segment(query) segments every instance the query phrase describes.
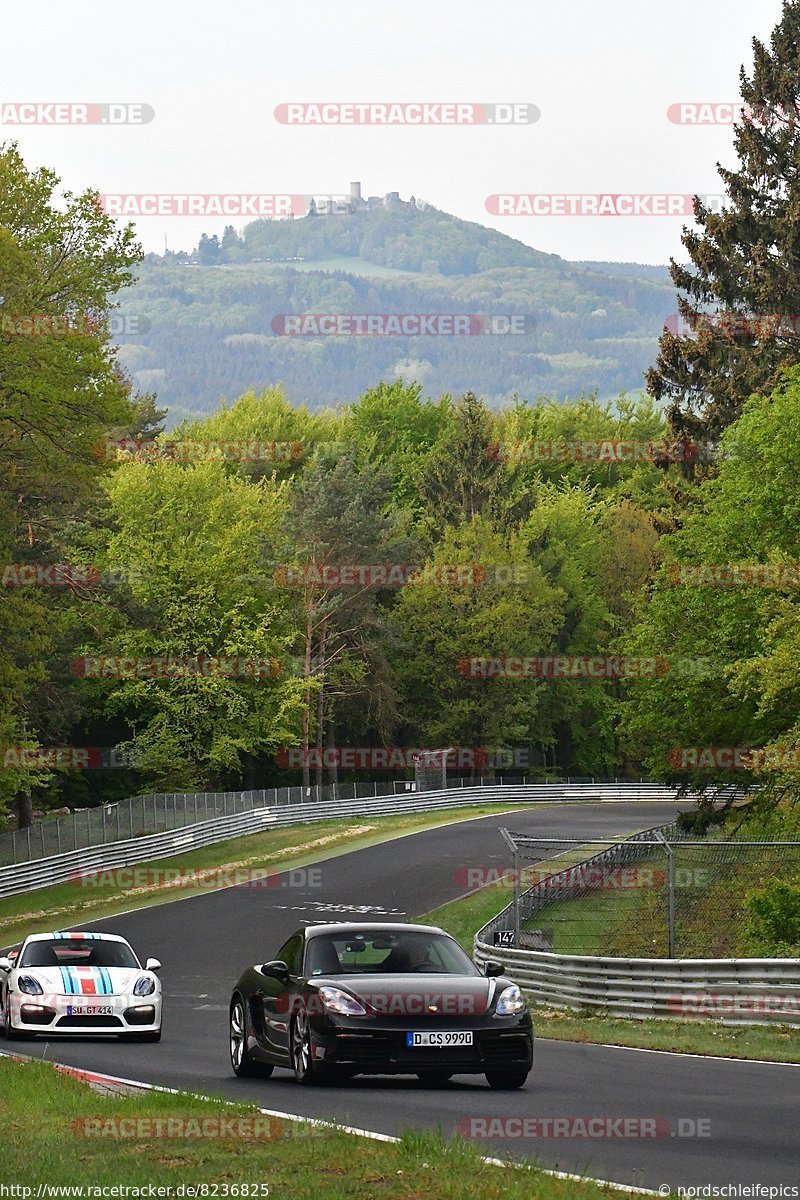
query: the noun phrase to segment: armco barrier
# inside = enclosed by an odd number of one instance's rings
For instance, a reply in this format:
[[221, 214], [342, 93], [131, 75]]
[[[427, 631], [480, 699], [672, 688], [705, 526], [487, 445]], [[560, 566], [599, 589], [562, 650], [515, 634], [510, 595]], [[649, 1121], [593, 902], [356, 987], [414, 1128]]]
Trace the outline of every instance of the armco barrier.
[[[159, 793], [134, 796], [104, 805], [72, 811], [22, 828], [0, 831], [0, 867], [64, 854], [126, 839], [160, 833], [261, 808], [410, 794], [418, 790], [415, 781], [395, 778], [381, 781], [361, 780], [328, 785], [292, 786], [223, 792]], [[599, 780], [595, 778], [548, 778], [531, 780], [505, 774], [497, 779], [447, 777], [446, 789], [458, 789], [479, 786], [518, 786], [534, 783], [541, 785], [591, 785], [611, 789], [620, 784], [619, 780]], [[647, 788], [644, 781], [627, 780], [623, 786], [629, 788], [635, 781]], [[606, 798], [613, 798], [614, 792], [609, 790]], [[563, 798], [571, 798], [565, 791]]]
[[[579, 1011], [600, 1009], [614, 1016], [644, 1019], [714, 1019], [734, 1024], [764, 1024], [800, 1026], [800, 959], [649, 959], [557, 954], [547, 950], [494, 946], [493, 934], [502, 929], [514, 929], [514, 903], [510, 904], [479, 930], [474, 941], [473, 958], [482, 966], [488, 959], [502, 962], [508, 974], [536, 1004]], [[573, 863], [566, 872], [555, 873], [522, 895], [530, 916], [557, 891], [559, 879], [577, 868]], [[586, 861], [617, 863], [636, 856], [638, 841], [653, 833], [647, 830]]]
[[401, 795], [261, 807], [155, 834], [121, 840], [0, 868], [0, 898], [70, 880], [79, 872], [107, 870], [173, 856], [218, 842], [258, 832], [268, 827], [278, 827], [335, 818], [361, 817], [433, 811], [440, 809], [491, 803], [501, 805], [561, 801], [568, 790], [570, 800], [674, 800], [675, 791], [659, 785], [643, 784], [619, 785], [610, 785], [608, 797], [601, 786], [591, 784], [579, 785], [542, 784], [538, 785], [479, 786], [454, 790], [418, 792]]
[[800, 1026], [800, 959], [737, 959], [679, 960], [611, 958], [560, 955], [548, 952], [499, 948], [482, 941], [480, 933], [475, 942], [474, 957], [479, 964], [491, 959], [502, 961], [509, 976], [538, 1004], [579, 1011], [601, 1009], [613, 1015], [627, 1018], [716, 1019], [738, 1024], [771, 1024]]

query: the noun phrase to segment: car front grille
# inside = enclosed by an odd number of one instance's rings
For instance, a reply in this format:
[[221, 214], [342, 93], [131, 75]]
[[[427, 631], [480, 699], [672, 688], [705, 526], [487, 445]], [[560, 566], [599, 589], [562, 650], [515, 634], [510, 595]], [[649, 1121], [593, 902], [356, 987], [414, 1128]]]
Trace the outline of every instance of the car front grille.
[[87, 1015], [62, 1016], [57, 1023], [57, 1028], [87, 1028], [85, 1029], [96, 1028], [122, 1027], [122, 1023], [119, 1017], [111, 1015]]
[[530, 1063], [530, 1043], [524, 1034], [489, 1032], [477, 1029], [473, 1046], [443, 1048], [433, 1047], [410, 1048], [405, 1045], [405, 1031], [381, 1031], [338, 1034], [335, 1040], [335, 1060], [373, 1069], [404, 1070], [412, 1073], [419, 1069], [427, 1069], [445, 1063], [456, 1072], [461, 1065], [465, 1071], [481, 1070], [486, 1067]]

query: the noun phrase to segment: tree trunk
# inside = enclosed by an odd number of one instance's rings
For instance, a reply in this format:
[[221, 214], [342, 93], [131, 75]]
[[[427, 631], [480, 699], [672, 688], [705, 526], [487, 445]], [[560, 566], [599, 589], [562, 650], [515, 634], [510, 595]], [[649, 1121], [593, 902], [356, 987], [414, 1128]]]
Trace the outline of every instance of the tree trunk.
[[326, 729], [326, 738], [329, 754], [327, 770], [328, 774], [328, 781], [331, 786], [335, 788], [338, 786], [338, 767], [335, 755], [335, 724], [333, 716], [333, 706], [332, 701], [329, 701], [328, 719]]
[[556, 730], [558, 761], [559, 768], [565, 775], [569, 776], [572, 768], [572, 740], [570, 723], [566, 720], [559, 720], [556, 724]]
[[310, 785], [309, 750], [310, 732], [310, 690], [308, 684], [311, 674], [313, 622], [310, 600], [306, 605], [305, 657], [304, 670], [304, 678], [306, 682], [302, 718], [302, 785], [305, 793]]
[[19, 829], [27, 828], [33, 825], [33, 809], [32, 798], [30, 792], [20, 792], [15, 796], [14, 803], [16, 808], [18, 825]]
[[322, 763], [324, 738], [324, 710], [325, 706], [324, 681], [324, 674], [326, 666], [327, 634], [327, 620], [322, 625], [320, 637], [318, 662], [322, 677], [316, 699], [316, 742], [317, 758], [315, 780], [317, 788], [321, 789], [323, 782], [323, 767]]

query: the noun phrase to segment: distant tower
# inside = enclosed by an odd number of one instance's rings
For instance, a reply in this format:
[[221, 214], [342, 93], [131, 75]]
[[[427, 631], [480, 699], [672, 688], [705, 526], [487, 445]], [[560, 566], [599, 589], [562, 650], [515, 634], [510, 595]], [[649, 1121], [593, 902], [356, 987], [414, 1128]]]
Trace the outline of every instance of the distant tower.
[[350, 196], [351, 200], [355, 206], [359, 206], [362, 201], [361, 181], [356, 181], [354, 182], [350, 182]]

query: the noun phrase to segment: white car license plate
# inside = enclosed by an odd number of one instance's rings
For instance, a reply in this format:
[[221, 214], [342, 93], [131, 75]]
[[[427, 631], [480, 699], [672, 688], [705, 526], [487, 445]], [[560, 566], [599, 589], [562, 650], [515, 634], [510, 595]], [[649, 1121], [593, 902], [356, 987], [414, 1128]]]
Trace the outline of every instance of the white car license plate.
[[408, 1048], [427, 1047], [445, 1047], [473, 1046], [473, 1031], [413, 1031], [406, 1034], [406, 1044]]
[[67, 1008], [67, 1015], [71, 1016], [90, 1015], [112, 1015], [114, 1008], [110, 1005], [102, 1005], [96, 1006], [84, 1005], [80, 1006], [70, 1005]]

